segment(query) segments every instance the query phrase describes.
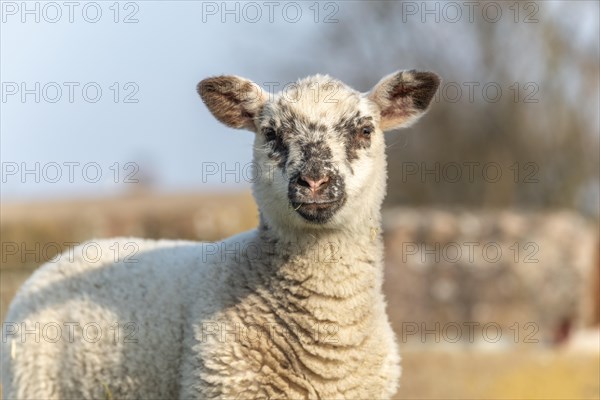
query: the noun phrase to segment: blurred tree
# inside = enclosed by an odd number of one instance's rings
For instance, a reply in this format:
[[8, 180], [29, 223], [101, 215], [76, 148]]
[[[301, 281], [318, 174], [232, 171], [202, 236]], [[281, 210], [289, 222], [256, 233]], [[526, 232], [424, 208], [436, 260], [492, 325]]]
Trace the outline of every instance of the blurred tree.
[[[383, 2], [360, 2], [341, 7], [338, 24], [322, 25], [320, 33], [325, 36], [327, 57], [315, 61], [321, 68], [362, 90], [367, 90], [382, 76], [400, 68], [428, 69], [438, 72], [444, 80], [429, 114], [413, 128], [388, 135], [390, 168], [388, 204], [425, 205], [429, 204], [495, 207], [517, 206], [535, 208], [577, 207], [582, 190], [592, 194], [600, 179], [598, 115], [599, 99], [598, 2], [549, 3], [545, 2], [501, 2], [502, 17], [492, 23], [494, 12], [483, 13], [487, 2], [478, 2], [470, 22], [467, 8], [461, 8], [462, 16], [456, 21], [451, 9], [443, 12], [446, 2]], [[598, 204], [591, 213], [598, 214]]]

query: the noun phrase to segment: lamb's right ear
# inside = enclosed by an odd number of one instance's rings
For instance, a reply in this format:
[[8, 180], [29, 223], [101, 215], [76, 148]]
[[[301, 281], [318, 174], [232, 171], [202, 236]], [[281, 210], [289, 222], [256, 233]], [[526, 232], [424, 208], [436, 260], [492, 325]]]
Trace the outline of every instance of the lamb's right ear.
[[197, 90], [203, 101], [214, 116], [221, 122], [233, 128], [240, 129], [256, 130], [254, 120], [260, 113], [268, 98], [268, 93], [264, 91], [261, 87], [249, 80], [235, 76], [220, 76], [203, 79], [197, 86]]

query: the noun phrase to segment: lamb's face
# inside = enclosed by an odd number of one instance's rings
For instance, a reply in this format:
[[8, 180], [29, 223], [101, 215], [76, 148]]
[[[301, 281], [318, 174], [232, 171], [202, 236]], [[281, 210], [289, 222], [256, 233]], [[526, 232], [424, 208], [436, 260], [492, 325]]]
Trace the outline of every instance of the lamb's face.
[[380, 206], [385, 190], [385, 158], [384, 131], [406, 125], [417, 119], [426, 109], [440, 81], [435, 74], [410, 71], [396, 73], [384, 78], [370, 93], [362, 94], [331, 78], [319, 75], [301, 80], [281, 93], [270, 95], [251, 82], [238, 77], [220, 77], [204, 80], [199, 85], [199, 92], [210, 110], [221, 121], [234, 128], [246, 128], [255, 131], [254, 160], [258, 178], [254, 184], [254, 189], [262, 214], [270, 223], [320, 227], [345, 227], [360, 214]]
[[277, 204], [271, 201], [271, 209], [276, 206], [281, 214], [289, 214], [288, 220], [313, 224], [328, 224], [345, 208], [353, 208], [354, 203], [375, 180], [379, 180], [376, 175], [385, 176], [383, 132], [378, 128], [379, 113], [375, 104], [359, 93], [327, 77], [317, 76], [299, 81], [293, 88], [277, 95], [267, 101], [256, 120], [256, 135], [254, 157], [258, 167], [265, 172], [257, 182], [256, 192], [272, 199], [277, 199]]

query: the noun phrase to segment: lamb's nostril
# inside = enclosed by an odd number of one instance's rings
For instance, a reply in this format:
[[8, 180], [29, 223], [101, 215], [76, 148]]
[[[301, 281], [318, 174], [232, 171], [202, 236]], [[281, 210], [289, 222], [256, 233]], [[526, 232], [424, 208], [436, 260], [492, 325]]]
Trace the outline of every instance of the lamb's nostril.
[[[329, 177], [324, 177], [320, 179], [313, 183], [315, 188], [317, 189], [326, 187], [329, 182]], [[313, 187], [312, 184], [311, 187]]]
[[297, 180], [297, 184], [304, 187], [311, 187], [310, 183], [303, 177], [299, 177]]
[[326, 187], [329, 182], [329, 177], [323, 177], [316, 179], [312, 179], [308, 177], [304, 176], [300, 176], [298, 179], [297, 183], [301, 186], [307, 187], [311, 189], [311, 191], [315, 192], [325, 187]]

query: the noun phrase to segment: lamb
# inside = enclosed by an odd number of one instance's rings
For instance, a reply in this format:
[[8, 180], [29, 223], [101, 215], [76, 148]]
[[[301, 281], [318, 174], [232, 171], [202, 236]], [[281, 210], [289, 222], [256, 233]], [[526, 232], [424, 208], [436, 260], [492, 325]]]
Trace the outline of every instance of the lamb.
[[[433, 72], [399, 71], [382, 79], [369, 93], [360, 93], [327, 76], [318, 75], [300, 80], [283, 92], [271, 95], [249, 80], [234, 76], [211, 77], [200, 82], [197, 91], [212, 114], [227, 126], [255, 131], [253, 155], [257, 175], [252, 190], [258, 205], [260, 222], [257, 229], [214, 243], [119, 238], [92, 242], [101, 255], [92, 263], [80, 247], [59, 261], [41, 266], [21, 288], [11, 305], [2, 332], [2, 377], [4, 397], [23, 399], [111, 398], [250, 399], [390, 399], [397, 390], [401, 370], [398, 346], [387, 316], [382, 288], [383, 260], [380, 207], [385, 194], [386, 172], [384, 132], [414, 123], [427, 109], [440, 82]], [[114, 258], [114, 247], [137, 246], [138, 252], [128, 260]]]

